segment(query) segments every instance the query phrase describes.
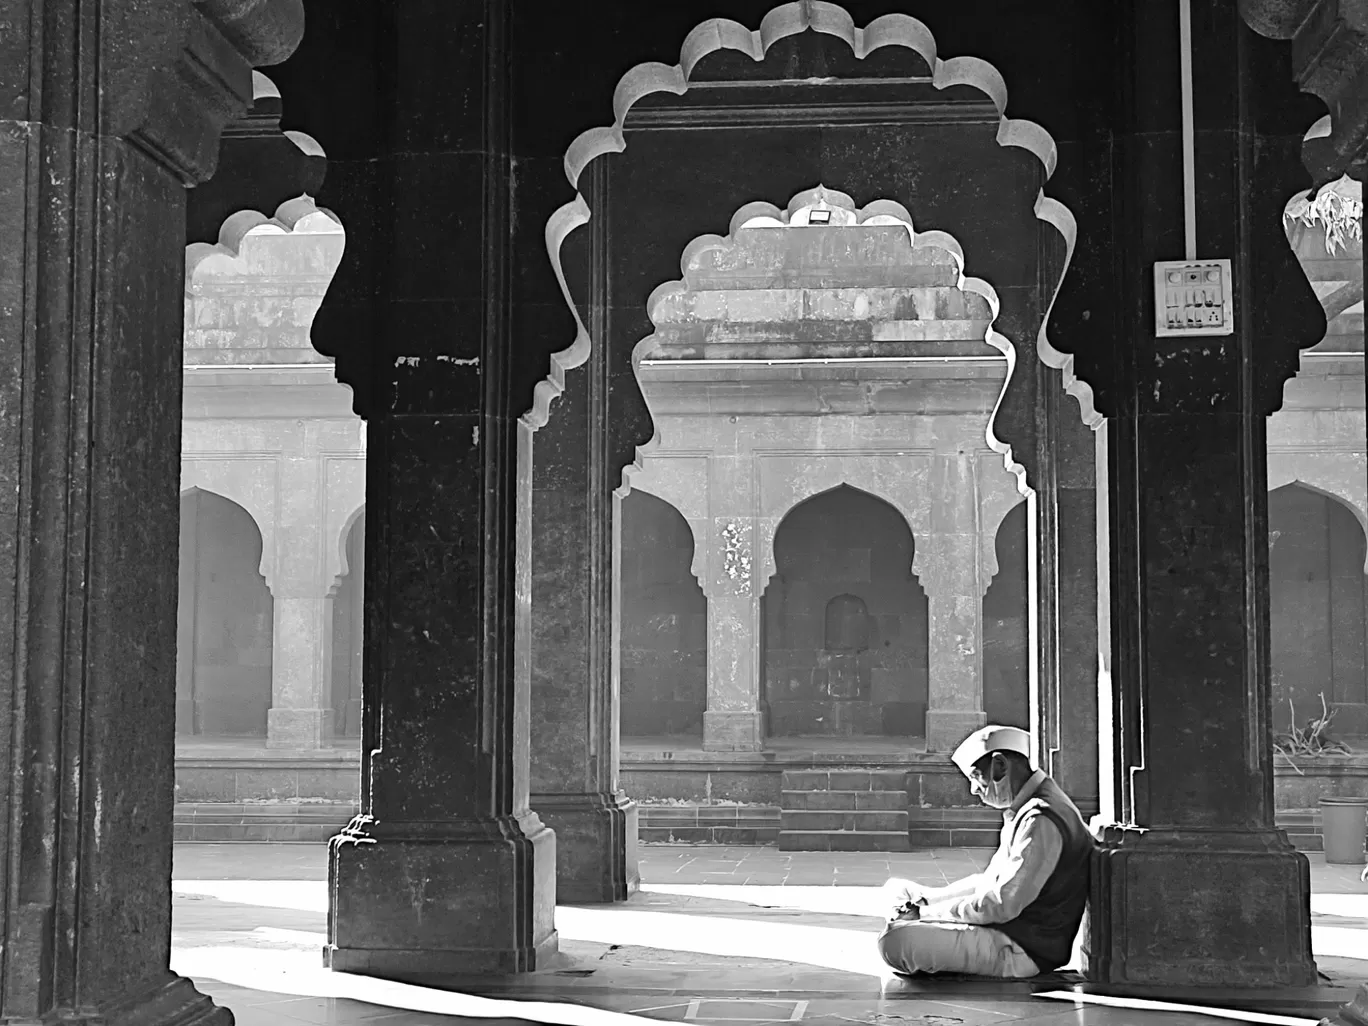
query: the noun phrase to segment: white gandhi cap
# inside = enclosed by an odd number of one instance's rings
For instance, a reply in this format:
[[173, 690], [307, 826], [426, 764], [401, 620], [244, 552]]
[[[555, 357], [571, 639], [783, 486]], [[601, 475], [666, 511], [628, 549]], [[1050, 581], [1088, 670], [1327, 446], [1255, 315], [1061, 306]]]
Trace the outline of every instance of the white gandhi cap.
[[1018, 753], [1029, 760], [1032, 755], [1031, 737], [1027, 732], [1019, 728], [1007, 726], [988, 725], [969, 735], [957, 748], [952, 756], [952, 761], [967, 777], [973, 765], [985, 756], [996, 751], [1008, 751]]

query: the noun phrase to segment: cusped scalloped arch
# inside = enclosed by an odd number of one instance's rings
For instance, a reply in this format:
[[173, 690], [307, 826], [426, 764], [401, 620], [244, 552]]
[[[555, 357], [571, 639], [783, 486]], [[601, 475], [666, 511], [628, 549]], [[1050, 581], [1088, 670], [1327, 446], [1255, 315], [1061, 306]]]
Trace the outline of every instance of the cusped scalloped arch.
[[[639, 470], [635, 474], [624, 477], [623, 485], [613, 493], [618, 500], [624, 499], [634, 490], [650, 495], [672, 508], [689, 526], [694, 545], [689, 572], [707, 593], [707, 571], [709, 547], [709, 536], [706, 506], [706, 488], [689, 487], [688, 482], [676, 480], [673, 484], [662, 476], [653, 474], [648, 470]], [[702, 511], [691, 509], [690, 500], [696, 501], [701, 496], [705, 497]], [[621, 517], [615, 514], [614, 520], [620, 524]]]
[[[218, 274], [245, 274], [249, 272], [243, 258], [244, 242], [250, 233], [258, 229], [284, 234], [321, 234], [345, 236], [344, 228], [335, 214], [325, 208], [319, 208], [311, 197], [304, 195], [282, 203], [271, 218], [256, 210], [243, 210], [229, 216], [222, 224], [217, 243], [192, 243], [186, 247], [186, 281], [188, 287], [196, 278]], [[338, 246], [335, 260], [330, 259], [329, 273], [335, 273], [342, 256], [342, 247]]]
[[236, 505], [246, 512], [256, 526], [261, 542], [261, 555], [258, 570], [270, 592], [274, 595], [275, 543], [274, 534], [275, 512], [273, 505], [263, 506], [251, 490], [239, 487], [240, 480], [231, 468], [213, 460], [182, 460], [180, 492], [182, 496], [194, 490], [212, 494]]
[[[916, 231], [904, 207], [890, 200], [878, 200], [855, 211], [852, 201], [845, 197], [856, 217], [858, 225], [895, 222], [906, 225], [911, 241], [911, 250], [936, 250], [948, 254], [954, 263], [958, 279], [955, 288], [980, 296], [987, 304], [990, 315], [984, 341], [1003, 355], [1008, 368], [1004, 384], [988, 420], [985, 441], [990, 449], [1002, 456], [1005, 468], [1016, 477], [1018, 491], [1022, 496], [1030, 493], [1025, 467], [1014, 459], [1010, 444], [998, 439], [992, 428], [1016, 368], [1016, 347], [992, 326], [1000, 313], [1000, 301], [993, 287], [982, 279], [963, 275], [965, 255], [957, 239], [942, 230]], [[773, 217], [783, 223], [777, 207], [766, 203], [749, 203], [740, 208], [730, 220], [731, 230], [727, 236], [708, 234], [698, 237], [685, 246], [680, 262], [681, 279], [656, 286], [647, 300], [647, 310], [652, 322], [659, 327], [661, 311], [670, 299], [688, 291], [686, 280], [693, 260], [709, 250], [725, 249], [736, 244], [736, 234], [758, 218]], [[634, 461], [623, 470], [624, 482], [632, 474], [640, 472], [646, 458], [661, 447], [659, 428], [653, 416], [653, 435], [645, 443], [636, 447]], [[640, 381], [640, 365], [659, 345], [658, 335], [654, 333], [635, 344], [631, 357], [633, 372]], [[792, 212], [800, 198], [813, 195], [817, 190], [806, 190], [796, 195], [788, 208]], [[845, 194], [827, 193], [829, 197]]]
[[807, 502], [843, 487], [848, 487], [888, 505], [902, 517], [913, 540], [914, 558], [907, 571], [915, 573], [917, 548], [928, 535], [930, 527], [930, 506], [925, 491], [910, 487], [901, 495], [888, 488], [875, 468], [855, 462], [816, 460], [803, 477], [793, 482], [795, 487], [784, 495], [782, 505], [775, 504], [773, 495], [761, 495], [761, 515], [758, 519], [756, 548], [758, 557], [753, 585], [757, 594], [762, 594], [777, 571], [775, 539], [784, 519], [795, 509]]
[[[1364, 533], [1366, 543], [1368, 543], [1368, 494], [1350, 494], [1351, 489], [1345, 486], [1343, 478], [1329, 472], [1323, 467], [1299, 459], [1295, 468], [1287, 461], [1270, 459], [1268, 474], [1268, 489], [1270, 493], [1283, 487], [1296, 486], [1336, 502], [1350, 511], [1355, 517]], [[1368, 575], [1368, 544], [1366, 544], [1364, 573]], [[1356, 478], [1362, 482], [1364, 476], [1360, 473]]]
[[[998, 145], [1026, 149], [1040, 161], [1047, 181], [1053, 174], [1058, 156], [1055, 142], [1042, 125], [1006, 117], [1007, 89], [1001, 74], [989, 63], [972, 55], [941, 59], [931, 30], [920, 20], [899, 12], [880, 16], [861, 29], [843, 7], [821, 0], [805, 0], [780, 4], [765, 15], [756, 31], [728, 18], [715, 18], [702, 22], [687, 35], [681, 47], [679, 63], [646, 62], [627, 71], [613, 91], [613, 124], [585, 130], [568, 146], [564, 160], [565, 174], [577, 195], [548, 218], [545, 234], [548, 253], [564, 298], [574, 318], [576, 333], [570, 347], [552, 356], [550, 375], [535, 387], [533, 406], [523, 417], [534, 428], [545, 424], [551, 401], [562, 391], [564, 371], [585, 362], [592, 341], [568, 286], [561, 258], [561, 246], [570, 233], [593, 216], [578, 186], [583, 170], [597, 157], [625, 151], [624, 123], [631, 108], [644, 97], [661, 91], [683, 96], [689, 89], [692, 70], [706, 55], [726, 49], [741, 52], [758, 62], [778, 40], [809, 30], [845, 40], [859, 60], [885, 46], [900, 46], [918, 53], [932, 70], [932, 85], [939, 90], [966, 84], [984, 93], [999, 111]], [[1073, 374], [1073, 357], [1053, 349], [1046, 334], [1049, 316], [1075, 249], [1077, 222], [1068, 208], [1041, 190], [1034, 206], [1036, 217], [1055, 228], [1065, 242], [1065, 259], [1046, 306], [1036, 342], [1038, 354], [1045, 364], [1062, 372], [1065, 390], [1077, 398], [1085, 421], [1093, 425], [1099, 422], [1091, 388]]]

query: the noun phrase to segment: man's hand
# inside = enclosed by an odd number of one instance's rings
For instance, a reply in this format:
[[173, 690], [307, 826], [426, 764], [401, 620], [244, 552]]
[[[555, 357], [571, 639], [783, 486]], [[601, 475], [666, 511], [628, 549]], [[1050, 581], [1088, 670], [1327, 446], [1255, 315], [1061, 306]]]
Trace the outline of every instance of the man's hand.
[[920, 915], [920, 909], [926, 902], [925, 888], [915, 882], [901, 879], [891, 879], [885, 886], [885, 896], [892, 909], [889, 921], [906, 921], [918, 919]]
[[894, 909], [894, 913], [890, 918], [890, 922], [909, 921], [916, 921], [920, 919], [921, 905], [915, 902], [909, 902]]

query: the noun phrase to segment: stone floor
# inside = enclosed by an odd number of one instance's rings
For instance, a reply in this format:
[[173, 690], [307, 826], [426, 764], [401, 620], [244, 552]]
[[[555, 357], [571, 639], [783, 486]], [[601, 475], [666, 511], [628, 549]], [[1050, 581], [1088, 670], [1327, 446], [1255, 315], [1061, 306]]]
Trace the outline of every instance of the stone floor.
[[[891, 874], [937, 885], [982, 867], [989, 853], [969, 848], [907, 853], [789, 853], [770, 848], [645, 846], [641, 856], [642, 891], [629, 902], [613, 907], [561, 907], [556, 911], [562, 953], [558, 964], [518, 981], [449, 981], [454, 990], [440, 990], [329, 973], [319, 967], [326, 917], [326, 859], [323, 845], [185, 844], [176, 847], [172, 966], [233, 1011], [242, 1026], [435, 1026], [440, 1023], [533, 1021], [571, 1026], [622, 1026], [645, 1019], [745, 1026], [800, 1022], [817, 1026], [897, 1026], [1017, 1023], [1129, 1025], [1219, 1022], [1206, 1015], [1097, 1007], [1038, 997], [1056, 986], [967, 982], [912, 985], [890, 979], [874, 957], [871, 941], [883, 914], [877, 890]], [[1368, 977], [1368, 890], [1355, 867], [1328, 866], [1315, 854], [1313, 863], [1313, 939], [1323, 974], [1346, 988]], [[1284, 1016], [1285, 1023], [1316, 1023], [1303, 1014]]]

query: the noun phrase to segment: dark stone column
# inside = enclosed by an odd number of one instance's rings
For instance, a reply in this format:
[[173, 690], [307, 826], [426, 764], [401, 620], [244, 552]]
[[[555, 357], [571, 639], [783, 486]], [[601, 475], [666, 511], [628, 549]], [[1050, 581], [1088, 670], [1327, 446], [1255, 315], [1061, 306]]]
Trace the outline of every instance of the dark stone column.
[[[535, 436], [531, 525], [531, 783], [533, 808], [555, 832], [557, 841], [557, 896], [560, 901], [588, 903], [622, 901], [637, 890], [638, 809], [619, 788], [619, 707], [613, 655], [612, 608], [613, 557], [612, 490], [608, 444], [609, 355], [605, 344], [593, 346], [584, 365], [564, 373], [563, 391]], [[600, 341], [609, 336], [607, 166], [599, 160], [586, 172], [585, 184], [600, 214], [576, 231], [570, 252], [583, 256], [583, 272], [574, 278], [587, 317], [589, 336]]]
[[1183, 196], [1178, 17], [1153, 17], [1146, 4], [1127, 5], [1118, 64], [1125, 69], [1114, 161], [1118, 198], [1116, 390], [1106, 424], [1108, 574], [1100, 593], [1110, 618], [1111, 730], [1106, 800], [1117, 816], [1095, 865], [1088, 961], [1093, 978], [1132, 985], [1306, 986], [1317, 980], [1310, 949], [1309, 866], [1274, 823], [1269, 703], [1269, 635], [1265, 425], [1296, 362], [1296, 347], [1319, 339], [1324, 322], [1285, 241], [1281, 204], [1304, 182], [1299, 135], [1311, 120], [1287, 80], [1286, 55], [1248, 31], [1231, 5], [1199, 0], [1193, 5], [1197, 256], [1233, 261], [1235, 333], [1224, 337], [1156, 338], [1152, 262], [1183, 256]]
[[557, 898], [564, 902], [607, 902], [625, 899], [637, 889], [637, 808], [618, 787], [618, 707], [611, 667], [611, 494], [605, 475], [606, 352], [598, 346], [586, 366], [567, 372], [564, 392], [552, 408], [549, 422], [535, 434], [532, 523], [532, 684], [531, 769], [533, 809], [554, 829], [557, 841]]
[[507, 2], [425, 5], [329, 1], [309, 5], [309, 35], [291, 62], [272, 74], [286, 100], [286, 120], [307, 127], [328, 153], [328, 178], [319, 198], [347, 227], [347, 252], [313, 326], [314, 345], [337, 358], [338, 379], [352, 386], [368, 428], [361, 814], [330, 843], [330, 903], [325, 960], [331, 968], [397, 979], [532, 970], [555, 952], [555, 838], [528, 806], [531, 536], [515, 529], [531, 502], [531, 428], [520, 419], [529, 402], [513, 398], [519, 351], [512, 330], [512, 162]]
[[1038, 364], [1040, 371], [1037, 436], [1041, 444], [1035, 488], [1036, 527], [1038, 712], [1036, 722], [1041, 765], [1056, 779], [1086, 815], [1097, 811], [1098, 671], [1097, 643], [1096, 480], [1093, 430], [1083, 422], [1077, 401], [1065, 394], [1057, 373]]
[[8, 1021], [149, 1024], [230, 1024], [232, 1018], [168, 969], [170, 938], [179, 483], [186, 186], [210, 177], [224, 124], [245, 110], [251, 96], [251, 65], [283, 59], [302, 33], [302, 12], [287, 0], [269, 0], [247, 12], [229, 2], [140, 4], [61, 1], [7, 6], [0, 46], [0, 355], [0, 576], [9, 583], [0, 599], [0, 754], [6, 769], [0, 797], [0, 837], [7, 898], [0, 912], [0, 1016]]

